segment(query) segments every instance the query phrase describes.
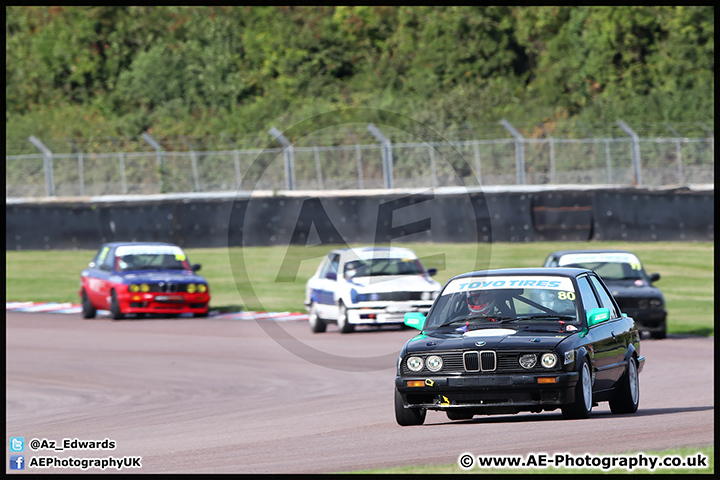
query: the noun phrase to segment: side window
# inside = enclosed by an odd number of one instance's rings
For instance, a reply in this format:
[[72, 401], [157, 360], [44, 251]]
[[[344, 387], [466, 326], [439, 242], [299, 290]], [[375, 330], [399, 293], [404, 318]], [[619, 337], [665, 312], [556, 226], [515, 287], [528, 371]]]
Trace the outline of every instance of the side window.
[[102, 262], [100, 266], [103, 270], [112, 270], [113, 268], [113, 261], [115, 257], [114, 252], [114, 250], [106, 252], [105, 253], [105, 254]]
[[590, 279], [601, 301], [602, 307], [610, 309], [610, 318], [616, 318], [621, 317], [609, 293], [601, 283], [595, 276], [589, 276]]
[[556, 267], [558, 266], [558, 262], [556, 257], [551, 257], [547, 259], [546, 260], [544, 267]]
[[335, 273], [336, 277], [339, 269], [340, 254], [336, 254], [331, 257], [330, 262], [330, 272]]
[[330, 258], [325, 260], [323, 267], [320, 273], [320, 278], [328, 278], [328, 273], [333, 273], [337, 275], [339, 264], [340, 254], [334, 254], [329, 257]]
[[93, 264], [94, 262], [94, 267], [97, 268], [104, 262], [109, 250], [109, 247], [101, 247], [101, 248], [96, 254], [92, 261]]
[[589, 310], [600, 307], [600, 306], [596, 298], [587, 276], [583, 275], [584, 276], [578, 278], [578, 285], [580, 292], [582, 296], [583, 304], [586, 315]]

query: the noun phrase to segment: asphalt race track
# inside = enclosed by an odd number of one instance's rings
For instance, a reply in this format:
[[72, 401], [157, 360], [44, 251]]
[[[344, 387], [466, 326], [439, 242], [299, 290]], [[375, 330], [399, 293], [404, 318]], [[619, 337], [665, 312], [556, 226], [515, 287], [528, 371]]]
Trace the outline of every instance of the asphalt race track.
[[[341, 336], [334, 325], [324, 334], [312, 334], [306, 321], [279, 322], [209, 318], [150, 319], [113, 321], [106, 316], [84, 321], [80, 315], [7, 312], [6, 317], [6, 446], [11, 437], [25, 437], [25, 465], [34, 457], [106, 458], [141, 457], [141, 469], [121, 470], [125, 473], [327, 473], [421, 464], [453, 464], [463, 452], [478, 455], [524, 455], [531, 453], [602, 454], [657, 451], [680, 446], [714, 445], [714, 338], [669, 337], [664, 340], [643, 340], [640, 352], [648, 358], [640, 379], [641, 391], [640, 410], [634, 415], [614, 416], [603, 402], [587, 420], [562, 421], [559, 411], [537, 414], [475, 417], [472, 421], [450, 422], [443, 413], [429, 412], [424, 426], [399, 427], [394, 420], [393, 385], [397, 352], [415, 330], [367, 330]], [[117, 446], [111, 450], [30, 451], [30, 439], [54, 441], [61, 445], [63, 440], [113, 440]], [[80, 473], [66, 468], [40, 470], [25, 468], [36, 472]]]

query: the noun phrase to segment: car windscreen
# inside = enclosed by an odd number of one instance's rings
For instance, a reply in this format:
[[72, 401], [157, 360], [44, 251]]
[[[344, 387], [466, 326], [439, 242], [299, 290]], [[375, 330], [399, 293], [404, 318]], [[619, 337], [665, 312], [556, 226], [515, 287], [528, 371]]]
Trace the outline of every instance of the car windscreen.
[[354, 260], [346, 263], [344, 267], [344, 275], [349, 278], [356, 277], [378, 276], [401, 275], [410, 275], [423, 274], [424, 270], [418, 259], [396, 258], [374, 258], [363, 260]]
[[635, 280], [639, 279], [647, 281], [648, 277], [640, 261], [635, 255], [630, 253], [619, 252], [617, 253], [602, 253], [570, 254], [562, 256], [559, 261], [559, 266], [585, 268], [593, 270], [605, 280]]
[[540, 276], [499, 276], [497, 277], [471, 277], [452, 280], [445, 288], [437, 300], [425, 324], [425, 329], [434, 329], [450, 326], [475, 325], [496, 322], [544, 322], [548, 321], [578, 324], [577, 304], [575, 287], [568, 277]]
[[169, 246], [139, 246], [126, 246], [118, 247], [115, 252], [118, 270], [124, 271], [133, 270], [190, 270], [190, 266], [184, 253], [179, 247]]

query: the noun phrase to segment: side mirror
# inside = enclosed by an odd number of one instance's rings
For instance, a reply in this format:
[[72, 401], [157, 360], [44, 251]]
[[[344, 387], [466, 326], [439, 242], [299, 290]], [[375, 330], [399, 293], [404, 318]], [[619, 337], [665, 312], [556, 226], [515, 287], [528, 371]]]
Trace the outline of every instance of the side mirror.
[[195, 272], [199, 271], [201, 268], [201, 264], [195, 264], [193, 265], [192, 266], [192, 271]]
[[658, 281], [660, 278], [660, 274], [658, 273], [652, 273], [650, 276], [650, 283]]
[[609, 320], [610, 316], [610, 312], [608, 308], [595, 308], [587, 312], [587, 320], [588, 328], [602, 322]]
[[407, 326], [418, 329], [418, 330], [422, 330], [426, 318], [425, 315], [419, 312], [409, 312], [404, 314], [404, 324]]
[[334, 272], [330, 272], [326, 274], [326, 278], [332, 280], [337, 280], [337, 273]]
[[427, 270], [428, 275], [432, 277], [433, 276], [437, 274], [437, 269], [435, 268], [431, 268]]
[[88, 264], [89, 269], [90, 268], [94, 268], [96, 265], [94, 261], [90, 261]]

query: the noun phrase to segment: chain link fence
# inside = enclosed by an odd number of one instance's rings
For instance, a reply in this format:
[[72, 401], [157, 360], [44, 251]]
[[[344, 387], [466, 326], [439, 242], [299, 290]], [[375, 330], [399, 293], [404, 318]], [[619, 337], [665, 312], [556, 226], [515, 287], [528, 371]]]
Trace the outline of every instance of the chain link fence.
[[328, 140], [327, 136], [296, 142], [285, 148], [244, 148], [196, 150], [189, 142], [183, 142], [183, 151], [159, 147], [152, 151], [76, 151], [72, 153], [57, 153], [32, 136], [42, 153], [6, 155], [6, 198], [58, 196], [79, 196], [268, 190], [323, 190], [409, 188], [431, 188], [452, 186], [535, 185], [618, 185], [654, 187], [714, 183], [714, 131], [705, 129], [706, 135], [692, 137], [670, 136], [643, 137], [632, 135], [583, 138], [558, 138], [545, 134], [543, 138], [523, 137], [434, 142], [374, 143], [366, 138], [361, 142], [327, 145], [318, 144], [318, 140]]

